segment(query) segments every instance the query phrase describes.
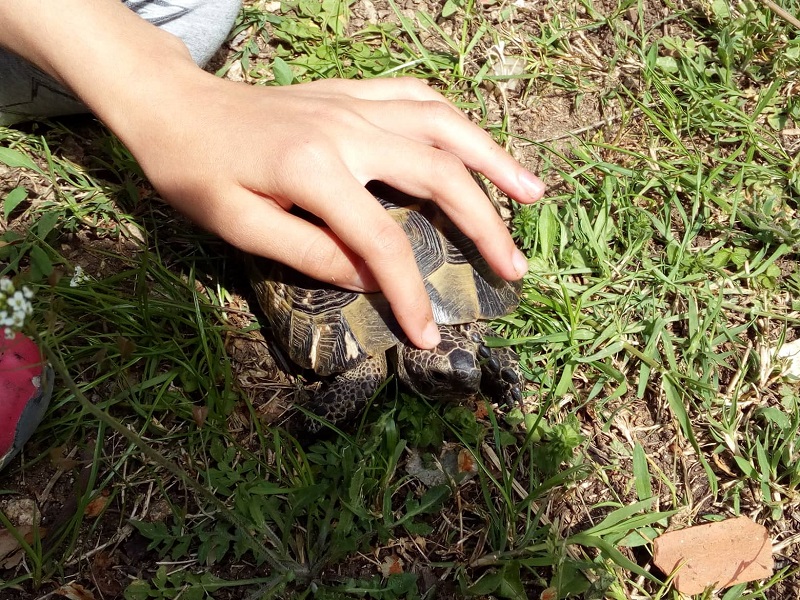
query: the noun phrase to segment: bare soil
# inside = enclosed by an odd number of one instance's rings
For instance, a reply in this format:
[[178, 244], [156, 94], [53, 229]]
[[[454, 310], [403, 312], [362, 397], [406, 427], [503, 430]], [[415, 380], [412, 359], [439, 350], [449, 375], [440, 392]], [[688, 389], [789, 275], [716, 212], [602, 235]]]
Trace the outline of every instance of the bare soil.
[[[507, 116], [512, 134], [509, 151], [534, 171], [547, 164], [535, 143], [544, 143], [568, 156], [575, 138], [601, 134], [636, 149], [641, 143], [635, 115], [627, 114], [609, 97], [608, 90], [623, 86], [636, 96], [640, 91], [639, 65], [628, 56], [611, 64], [608, 59], [620, 54], [609, 26], [572, 32], [564, 45], [564, 62], [574, 64], [583, 84], [579, 98], [535, 77], [500, 95], [488, 91], [489, 121], [497, 123]], [[599, 464], [618, 465], [602, 474], [590, 474], [580, 485], [567, 490], [547, 512], [555, 515], [564, 533], [579, 531], [598, 522], [604, 514], [587, 508], [608, 499], [608, 484], [616, 491], [616, 499], [626, 503], [636, 500], [631, 480], [632, 461], [620, 452], [615, 440], [637, 440], [650, 458], [691, 502], [693, 513], [713, 510], [703, 468], [691, 449], [681, 444], [661, 399], [654, 393], [647, 402], [624, 397], [605, 409], [618, 411], [611, 431], [603, 431], [597, 424], [603, 422], [588, 406], [579, 414], [592, 458]], [[95, 590], [96, 599], [120, 598], [125, 586], [137, 575], [154, 570], [157, 557], [148, 549], [146, 540], [126, 524], [131, 515], [121, 514], [114, 498], [99, 518], [87, 518], [73, 556], [58, 577], [59, 582], [77, 582]], [[54, 533], [77, 513], [76, 500], [85, 488], [90, 456], [49, 456], [21, 471], [13, 468], [2, 475], [0, 486], [9, 492], [0, 502], [4, 512], [12, 500], [33, 499], [41, 514], [41, 525]], [[262, 418], [271, 423], [282, 423], [296, 394], [303, 394], [293, 371], [262, 332], [231, 335], [228, 346], [230, 357], [237, 365], [239, 385]], [[427, 566], [429, 561], [467, 561], [480, 554], [485, 540], [475, 534], [454, 548], [431, 539], [425, 555], [412, 545], [376, 548], [374, 557], [359, 557], [337, 566], [335, 575], [355, 577], [376, 574], [376, 558], [395, 553], [430, 583], [439, 577]], [[125, 266], [107, 253], [135, 257], [139, 244], [126, 242], [135, 231], [105, 235], [102, 222], [63, 239], [59, 250], [69, 259], [100, 276], [113, 274]], [[537, 0], [517, 1], [513, 21], [499, 19], [506, 5], [486, 2], [483, 10], [498, 28], [513, 29], [521, 46], [538, 30], [554, 5]], [[80, 163], [99, 153], [107, 134], [89, 118], [74, 119], [76, 136], [66, 135], [52, 151]], [[658, 0], [643, 1], [644, 25], [633, 11], [624, 11], [614, 19], [615, 28], [655, 28], [673, 36], [679, 26], [665, 18], [674, 10], [672, 3]], [[32, 174], [0, 165], [0, 197], [21, 183], [43, 202], [53, 193], [49, 182]], [[371, 18], [397, 19], [385, 0], [357, 0], [349, 27], [356, 31]], [[251, 323], [255, 302], [241, 280], [230, 304], [243, 329]], [[482, 525], [480, 516], [469, 511], [476, 488], [467, 486], [461, 493], [462, 508], [445, 508], [453, 519], [473, 519], [476, 532]], [[800, 509], [794, 508], [771, 531], [773, 539], [781, 539], [800, 531]], [[0, 592], [0, 600], [38, 600], [57, 587], [51, 582], [44, 582], [42, 588]], [[440, 16], [442, 2], [429, 0], [398, 0], [400, 7], [411, 17], [416, 9]], [[228, 579], [262, 576], [263, 570], [243, 564], [219, 566], [219, 575]], [[771, 590], [770, 599], [793, 600], [800, 597], [800, 582], [785, 581]], [[167, 518], [164, 505], [144, 503], [137, 518], [155, 520]], [[248, 410], [235, 410], [230, 423], [231, 430], [247, 432]], [[732, 473], [722, 458], [712, 465], [722, 482], [733, 481]], [[188, 227], [184, 220], [165, 207], [158, 208], [174, 228]], [[663, 506], [670, 506], [672, 490], [659, 488], [655, 492]], [[610, 15], [617, 11], [617, 1], [607, 0], [595, 6]], [[238, 592], [215, 591], [215, 599], [241, 598]], [[439, 589], [438, 598], [458, 598], [458, 590]], [[22, 230], [28, 224], [21, 218], [12, 218], [8, 226]], [[443, 28], [461, 28], [458, 21], [438, 19]], [[143, 200], [157, 200], [152, 188], [141, 189]], [[38, 443], [35, 439], [26, 450], [27, 457], [37, 456]], [[564, 185], [550, 173], [543, 173], [552, 187]], [[107, 442], [109, 455], [114, 455], [116, 441], [111, 437]], [[490, 48], [482, 48], [475, 56], [489, 56]], [[756, 510], [756, 500], [742, 511]], [[689, 515], [675, 517], [675, 527]], [[524, 48], [528, 54], [537, 55], [536, 48]], [[12, 577], [16, 571], [3, 571], [3, 577]], [[477, 59], [470, 67], [476, 70], [482, 66]], [[510, 56], [520, 49], [505, 48]], [[225, 48], [216, 64], [224, 62]], [[239, 78], [235, 69], [228, 77]]]

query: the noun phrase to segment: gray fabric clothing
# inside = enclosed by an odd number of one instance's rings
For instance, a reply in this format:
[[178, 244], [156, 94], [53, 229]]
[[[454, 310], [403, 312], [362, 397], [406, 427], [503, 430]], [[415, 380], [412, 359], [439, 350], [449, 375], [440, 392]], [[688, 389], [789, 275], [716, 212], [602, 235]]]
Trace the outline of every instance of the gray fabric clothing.
[[[203, 67], [224, 41], [232, 26], [241, 4], [241, 0], [124, 0], [124, 4], [148, 21], [182, 39], [197, 64]], [[87, 108], [69, 92], [47, 75], [16, 56], [0, 50], [0, 125], [8, 125], [38, 117], [48, 117], [88, 112]]]

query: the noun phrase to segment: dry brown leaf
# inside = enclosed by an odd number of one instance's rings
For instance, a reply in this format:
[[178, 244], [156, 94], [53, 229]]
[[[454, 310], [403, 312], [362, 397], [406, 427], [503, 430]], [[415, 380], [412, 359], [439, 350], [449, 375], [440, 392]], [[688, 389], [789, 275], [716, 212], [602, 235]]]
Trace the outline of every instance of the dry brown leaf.
[[719, 454], [712, 454], [712, 459], [716, 466], [721, 470], [728, 475], [732, 477], [736, 477], [736, 473], [720, 458]]
[[477, 465], [472, 454], [472, 452], [466, 449], [461, 449], [458, 454], [458, 469], [459, 473], [473, 473], [477, 472]]
[[48, 284], [53, 287], [55, 287], [63, 277], [65, 273], [63, 268], [55, 267], [48, 277]]
[[549, 587], [542, 591], [540, 596], [540, 600], [557, 600], [558, 596], [556, 587]]
[[654, 564], [667, 575], [676, 572], [674, 583], [677, 590], [688, 595], [701, 593], [707, 588], [722, 589], [736, 584], [770, 577], [773, 572], [772, 546], [766, 528], [745, 516], [691, 527], [660, 535], [654, 542]]
[[196, 406], [196, 405], [192, 407], [192, 415], [195, 422], [198, 428], [202, 429], [206, 420], [209, 410], [207, 406]]
[[88, 517], [97, 517], [103, 512], [108, 502], [108, 492], [104, 491], [101, 495], [93, 499], [87, 505], [84, 514]]
[[117, 346], [121, 356], [123, 360], [128, 360], [133, 354], [136, 350], [136, 344], [131, 340], [123, 336], [119, 336], [117, 339]]
[[387, 556], [381, 564], [381, 572], [384, 578], [388, 578], [390, 575], [403, 574], [403, 560], [396, 555], [392, 554], [392, 555]]
[[[19, 565], [24, 557], [25, 553], [16, 537], [7, 528], [0, 530], [0, 569], [4, 570], [13, 568]], [[26, 543], [31, 543], [34, 538], [34, 527], [30, 525], [22, 525], [16, 528], [17, 536], [22, 536]], [[39, 538], [44, 538], [46, 534], [46, 529], [39, 527], [38, 532]]]
[[489, 413], [488, 410], [487, 402], [478, 402], [474, 412], [475, 417], [477, 420], [481, 420], [487, 417]]
[[75, 583], [70, 583], [62, 586], [53, 593], [67, 598], [70, 600], [95, 600], [95, 597], [93, 593], [82, 585]]
[[94, 557], [91, 564], [92, 578], [93, 582], [97, 585], [97, 590], [101, 597], [112, 598], [121, 597], [123, 592], [123, 585], [117, 578], [117, 573], [114, 567], [118, 565], [119, 561], [116, 552], [111, 552], [99, 551]]
[[[17, 566], [22, 559], [22, 552], [18, 540], [12, 535], [10, 531], [4, 529], [0, 531], [0, 568], [7, 569]], [[22, 526], [17, 528], [17, 532], [23, 535], [33, 529], [29, 526]]]
[[70, 452], [66, 446], [58, 446], [51, 449], [49, 453], [49, 458], [55, 467], [64, 471], [69, 471], [79, 466], [81, 462], [69, 457]]

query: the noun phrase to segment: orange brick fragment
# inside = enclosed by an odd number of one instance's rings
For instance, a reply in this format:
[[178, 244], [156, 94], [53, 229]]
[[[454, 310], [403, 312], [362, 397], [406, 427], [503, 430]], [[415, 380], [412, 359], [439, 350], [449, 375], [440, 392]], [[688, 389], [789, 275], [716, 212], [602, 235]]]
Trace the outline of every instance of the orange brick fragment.
[[667, 575], [678, 569], [674, 582], [676, 589], [685, 594], [698, 594], [708, 587], [722, 589], [736, 584], [765, 578], [772, 575], [774, 567], [771, 542], [766, 528], [744, 516], [731, 519], [695, 526], [664, 534], [654, 541], [654, 564]]

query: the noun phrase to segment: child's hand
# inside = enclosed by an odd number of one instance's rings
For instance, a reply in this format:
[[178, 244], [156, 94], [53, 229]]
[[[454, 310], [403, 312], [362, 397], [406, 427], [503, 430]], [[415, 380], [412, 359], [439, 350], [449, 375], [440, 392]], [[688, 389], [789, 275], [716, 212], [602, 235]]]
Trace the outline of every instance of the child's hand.
[[[545, 186], [425, 83], [412, 79], [357, 81], [330, 80], [279, 88], [254, 87], [204, 77], [167, 102], [162, 101], [147, 126], [121, 134], [161, 196], [199, 224], [247, 252], [279, 260], [315, 278], [352, 289], [382, 289], [404, 330], [417, 346], [432, 347], [439, 341], [428, 299], [409, 244], [401, 229], [363, 186], [378, 179], [411, 195], [435, 201], [476, 244], [494, 270], [505, 279], [519, 279], [527, 269], [527, 259], [516, 249], [506, 227], [467, 169], [482, 172], [505, 192], [523, 203], [540, 199]], [[314, 214], [326, 224], [323, 228], [287, 212], [296, 205]]]
[[[532, 202], [542, 197], [544, 186], [442, 97], [417, 79], [357, 81], [330, 80], [287, 87], [255, 87], [217, 79], [196, 67], [181, 40], [135, 16], [122, 3], [111, 0], [7, 0], [0, 3], [0, 45], [19, 54], [67, 86], [127, 144], [162, 197], [198, 223], [243, 250], [278, 260], [319, 279], [354, 289], [382, 289], [408, 338], [419, 347], [433, 347], [439, 338], [423, 283], [405, 235], [363, 186], [370, 180], [380, 180], [411, 195], [435, 201], [472, 240], [500, 277], [520, 279], [528, 266], [498, 215], [467, 170], [479, 171], [519, 202]], [[288, 213], [295, 204], [318, 216], [326, 224], [322, 228]]]

